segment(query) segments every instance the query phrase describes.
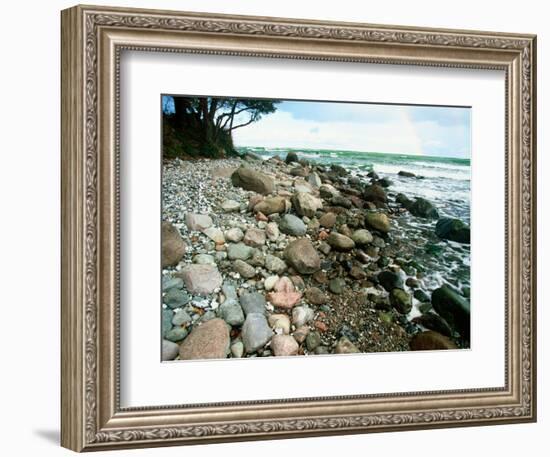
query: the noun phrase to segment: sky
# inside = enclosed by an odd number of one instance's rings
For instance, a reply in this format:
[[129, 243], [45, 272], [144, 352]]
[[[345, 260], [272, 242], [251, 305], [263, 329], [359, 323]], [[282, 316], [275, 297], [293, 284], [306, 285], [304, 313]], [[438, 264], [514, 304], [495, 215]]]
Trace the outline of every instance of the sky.
[[276, 113], [266, 115], [257, 122], [233, 131], [234, 145], [239, 146], [278, 148], [326, 149], [392, 153], [448, 157], [470, 158], [471, 140], [471, 108], [372, 104], [358, 103], [319, 102], [300, 101], [284, 101], [277, 105]]

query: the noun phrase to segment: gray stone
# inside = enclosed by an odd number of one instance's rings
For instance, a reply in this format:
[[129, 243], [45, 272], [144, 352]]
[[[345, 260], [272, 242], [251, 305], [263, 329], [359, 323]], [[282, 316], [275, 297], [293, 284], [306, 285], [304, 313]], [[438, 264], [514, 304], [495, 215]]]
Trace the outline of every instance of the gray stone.
[[202, 214], [191, 213], [187, 213], [185, 217], [186, 224], [189, 230], [196, 231], [202, 231], [212, 226], [213, 222], [210, 216]]
[[306, 338], [306, 345], [307, 349], [311, 352], [321, 345], [321, 337], [319, 333], [315, 331], [309, 333]]
[[307, 180], [310, 185], [317, 188], [321, 186], [322, 184], [321, 180], [318, 174], [314, 172], [308, 176]]
[[256, 269], [244, 261], [242, 260], [235, 260], [233, 264], [235, 271], [239, 273], [243, 278], [249, 279], [253, 278], [256, 274]]
[[260, 293], [256, 292], [250, 292], [242, 295], [239, 300], [241, 306], [246, 316], [253, 313], [265, 314], [266, 310], [266, 300], [264, 296]]
[[345, 281], [341, 278], [334, 278], [329, 281], [329, 291], [337, 295], [343, 293], [345, 285]]
[[238, 243], [236, 244], [232, 244], [228, 245], [227, 250], [228, 258], [231, 260], [247, 260], [252, 256], [253, 252], [253, 248], [242, 243]]
[[240, 209], [240, 205], [237, 201], [231, 200], [224, 200], [221, 204], [220, 206], [223, 211], [227, 213], [234, 212], [238, 212]]
[[179, 346], [175, 343], [171, 341], [164, 339], [163, 338], [162, 345], [162, 356], [161, 360], [164, 361], [168, 361], [173, 360], [177, 357], [179, 350]]
[[220, 229], [216, 227], [209, 227], [203, 231], [204, 234], [213, 241], [217, 244], [223, 244], [225, 241], [225, 237], [221, 229]]
[[308, 193], [302, 192], [296, 192], [292, 197], [292, 202], [293, 206], [297, 213], [301, 216], [313, 217], [318, 209], [321, 209], [323, 205], [321, 200], [315, 197]]
[[175, 326], [181, 326], [185, 324], [189, 323], [192, 321], [191, 317], [188, 313], [188, 312], [182, 309], [179, 309], [174, 315], [172, 319], [172, 324]]
[[240, 305], [234, 300], [227, 300], [219, 306], [218, 311], [218, 315], [227, 323], [232, 326], [238, 326], [242, 325], [245, 319], [243, 311]]
[[307, 324], [313, 320], [314, 316], [314, 311], [310, 308], [306, 306], [297, 306], [292, 309], [292, 322], [296, 327], [300, 327]]
[[163, 309], [162, 312], [162, 332], [163, 336], [171, 330], [172, 326], [172, 320], [174, 313], [172, 310], [168, 309]]
[[234, 342], [231, 346], [231, 351], [232, 357], [237, 358], [242, 358], [244, 354], [244, 345], [242, 341], [239, 340]]
[[234, 243], [238, 243], [239, 242], [243, 239], [244, 235], [243, 231], [239, 228], [235, 227], [236, 228], [232, 228], [227, 231], [226, 230], [225, 236], [226, 240]]
[[[279, 279], [279, 276], [275, 275], [274, 275], [267, 277], [264, 281], [264, 288], [266, 291], [270, 291], [272, 290]], [[266, 266], [267, 264], [267, 257], [266, 259]]]
[[217, 268], [212, 265], [201, 265], [193, 264], [185, 267], [178, 273], [182, 278], [188, 291], [193, 294], [202, 295], [209, 295], [222, 285], [222, 277]]
[[208, 254], [198, 254], [193, 258], [193, 262], [197, 264], [206, 265], [214, 265], [216, 264], [215, 260], [213, 256]]
[[246, 352], [250, 354], [255, 352], [262, 348], [271, 340], [273, 333], [264, 314], [256, 313], [252, 313], [247, 315], [246, 319], [243, 325], [241, 335]]
[[174, 327], [163, 336], [167, 340], [175, 342], [183, 340], [186, 336], [187, 336], [188, 332], [185, 328], [181, 327]]
[[162, 288], [163, 292], [165, 292], [173, 288], [179, 289], [183, 288], [184, 284], [182, 279], [181, 278], [173, 277], [165, 275], [162, 279]]
[[268, 254], [265, 258], [265, 267], [268, 271], [279, 274], [283, 273], [287, 268], [286, 262], [274, 255]]
[[279, 223], [279, 227], [280, 231], [288, 235], [299, 236], [305, 235], [307, 230], [306, 226], [303, 221], [299, 218], [293, 215], [289, 214], [285, 214], [281, 219]]
[[187, 293], [180, 289], [173, 288], [168, 290], [165, 294], [163, 298], [163, 302], [169, 307], [173, 309], [178, 308], [185, 305], [190, 301], [190, 297]]

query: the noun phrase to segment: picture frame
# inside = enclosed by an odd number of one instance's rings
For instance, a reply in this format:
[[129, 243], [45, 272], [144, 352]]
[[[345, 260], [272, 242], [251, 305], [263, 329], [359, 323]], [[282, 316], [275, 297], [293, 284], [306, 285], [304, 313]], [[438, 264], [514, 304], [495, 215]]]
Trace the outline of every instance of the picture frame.
[[[88, 6], [76, 6], [61, 12], [62, 227], [61, 340], [61, 445], [69, 449], [81, 451], [374, 432], [526, 422], [536, 421], [536, 37], [532, 35], [363, 24]], [[432, 391], [420, 391], [288, 399], [122, 408], [120, 402], [120, 266], [119, 262], [120, 224], [120, 56], [126, 50], [161, 53], [184, 53], [261, 58], [285, 58], [290, 63], [303, 60], [496, 70], [505, 72], [505, 200], [505, 340], [504, 387]]]

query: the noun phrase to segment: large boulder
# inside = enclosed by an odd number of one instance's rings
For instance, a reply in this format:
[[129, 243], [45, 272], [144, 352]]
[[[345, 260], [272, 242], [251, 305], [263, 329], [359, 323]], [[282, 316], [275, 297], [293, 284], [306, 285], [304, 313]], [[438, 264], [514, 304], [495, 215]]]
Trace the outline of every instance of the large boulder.
[[412, 297], [404, 290], [399, 288], [391, 289], [390, 296], [390, 302], [393, 307], [401, 314], [407, 314], [411, 311], [412, 307]]
[[287, 153], [285, 160], [286, 163], [289, 164], [294, 162], [297, 163], [299, 159], [297, 154], [295, 152], [291, 151]]
[[416, 334], [410, 341], [410, 346], [411, 350], [443, 350], [456, 349], [458, 348], [454, 342], [447, 337], [439, 333], [430, 330]]
[[222, 285], [223, 279], [216, 266], [212, 265], [193, 264], [185, 266], [180, 272], [176, 273], [176, 275], [182, 278], [188, 291], [193, 294], [205, 296], [211, 294]]
[[363, 194], [364, 200], [372, 202], [376, 204], [383, 204], [387, 203], [387, 196], [386, 192], [383, 187], [377, 184], [373, 184], [365, 187]]
[[399, 170], [398, 175], [403, 177], [407, 177], [411, 178], [417, 176], [414, 173], [405, 171], [400, 171]]
[[435, 219], [439, 218], [439, 214], [437, 210], [433, 204], [424, 198], [418, 197], [413, 203], [408, 206], [408, 210], [415, 216], [424, 218]]
[[396, 273], [389, 270], [385, 270], [378, 274], [377, 279], [380, 284], [386, 291], [390, 292], [394, 289], [403, 289], [404, 285], [403, 281], [400, 276]]
[[274, 197], [270, 197], [265, 199], [254, 206], [253, 211], [256, 213], [260, 212], [265, 215], [270, 215], [276, 213], [281, 213], [285, 212], [286, 208], [286, 199], [280, 196], [276, 196]]
[[355, 247], [355, 242], [350, 238], [342, 234], [336, 232], [332, 232], [328, 237], [327, 241], [330, 246], [336, 250], [343, 251], [349, 251]]
[[313, 217], [318, 209], [321, 209], [323, 205], [321, 200], [308, 193], [302, 192], [296, 192], [292, 197], [292, 203], [295, 210], [298, 215], [302, 216]]
[[293, 215], [289, 214], [285, 214], [281, 219], [279, 223], [279, 227], [280, 231], [287, 235], [298, 236], [302, 236], [306, 234], [307, 228], [303, 221], [299, 218]]
[[390, 221], [388, 217], [385, 213], [377, 212], [368, 212], [365, 217], [365, 221], [371, 228], [379, 231], [380, 232], [387, 233], [390, 231], [391, 227]]
[[447, 285], [444, 285], [433, 291], [431, 299], [432, 305], [436, 312], [453, 328], [459, 332], [462, 337], [469, 339], [470, 335], [470, 303], [457, 292]]
[[436, 235], [441, 238], [446, 239], [460, 243], [469, 244], [470, 242], [470, 227], [460, 220], [459, 219], [449, 218], [444, 217], [439, 219], [436, 225], [435, 230]]
[[426, 313], [416, 317], [412, 321], [413, 323], [421, 325], [427, 329], [435, 331], [443, 335], [450, 337], [452, 336], [452, 330], [446, 321], [442, 317], [435, 313], [431, 312]]
[[214, 318], [194, 327], [193, 331], [190, 333], [180, 346], [179, 354], [181, 359], [185, 360], [204, 359], [213, 359], [226, 358], [229, 352], [230, 337], [229, 332], [229, 328], [225, 321], [219, 318]]
[[163, 221], [161, 226], [162, 246], [162, 268], [164, 268], [177, 265], [184, 255], [187, 247], [177, 228], [174, 225], [167, 221]]
[[266, 318], [264, 314], [256, 313], [249, 313], [242, 327], [241, 337], [244, 344], [245, 350], [248, 353], [253, 353], [264, 347], [271, 339], [273, 335], [273, 332], [269, 326]]
[[253, 191], [265, 195], [272, 193], [275, 189], [275, 183], [273, 178], [265, 174], [246, 167], [239, 167], [231, 176], [232, 184], [236, 187], [240, 187], [246, 190]]
[[308, 238], [302, 238], [289, 243], [285, 250], [284, 254], [286, 262], [292, 266], [297, 271], [302, 274], [312, 274], [320, 269], [321, 263], [319, 255], [311, 242]]

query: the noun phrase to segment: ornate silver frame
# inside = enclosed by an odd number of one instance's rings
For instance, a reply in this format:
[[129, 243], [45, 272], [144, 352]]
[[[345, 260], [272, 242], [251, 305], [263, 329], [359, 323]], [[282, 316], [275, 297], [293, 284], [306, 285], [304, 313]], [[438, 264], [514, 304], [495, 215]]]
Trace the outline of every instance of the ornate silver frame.
[[[535, 160], [536, 36], [526, 35], [404, 27], [102, 7], [78, 6], [62, 11], [62, 445], [75, 451], [338, 434], [535, 421], [536, 417], [536, 232], [536, 164]], [[399, 64], [505, 70], [506, 74], [506, 291], [506, 384], [504, 388], [323, 398], [132, 409], [120, 409], [118, 378], [118, 119], [119, 57], [124, 49], [164, 52], [181, 52]]]

